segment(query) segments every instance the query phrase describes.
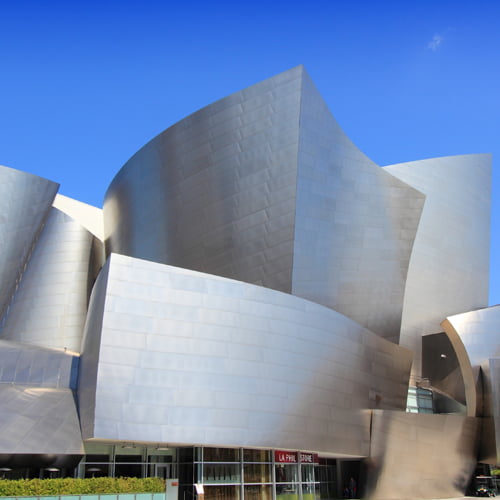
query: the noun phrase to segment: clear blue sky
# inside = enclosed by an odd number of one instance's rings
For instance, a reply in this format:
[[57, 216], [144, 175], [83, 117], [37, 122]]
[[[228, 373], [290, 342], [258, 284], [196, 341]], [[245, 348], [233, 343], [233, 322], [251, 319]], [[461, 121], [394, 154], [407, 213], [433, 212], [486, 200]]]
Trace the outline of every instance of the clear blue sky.
[[492, 248], [491, 253], [491, 305], [500, 301], [500, 1], [420, 1], [416, 2], [309, 0], [233, 2], [203, 1], [49, 1], [0, 1], [0, 164], [37, 174], [60, 183], [60, 193], [100, 207], [109, 182], [127, 159], [150, 139], [180, 119], [211, 102], [299, 64], [304, 64], [341, 126], [361, 150], [381, 165], [447, 155], [492, 152], [493, 158]]

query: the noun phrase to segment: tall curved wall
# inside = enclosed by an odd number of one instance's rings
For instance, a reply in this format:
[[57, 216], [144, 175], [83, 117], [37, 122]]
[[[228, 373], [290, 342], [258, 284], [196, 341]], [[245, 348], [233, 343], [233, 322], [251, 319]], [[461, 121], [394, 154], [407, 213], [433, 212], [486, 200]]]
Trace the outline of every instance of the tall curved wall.
[[99, 256], [93, 255], [93, 247], [96, 243], [94, 236], [73, 219], [56, 208], [52, 208], [11, 303], [0, 334], [1, 338], [36, 345], [80, 352], [89, 296], [89, 275], [93, 267], [93, 260], [99, 260]]
[[405, 409], [411, 353], [383, 339], [336, 312], [303, 299], [253, 285], [113, 254], [94, 292], [101, 299], [92, 301], [81, 373], [86, 385], [95, 387], [95, 399], [80, 397], [85, 438], [113, 440], [162, 441], [181, 444], [195, 443], [228, 446], [276, 447], [320, 451], [348, 456], [367, 456], [369, 452], [369, 415], [362, 410], [368, 408]]
[[498, 326], [500, 322], [500, 306], [495, 306], [448, 317], [443, 323], [444, 330], [451, 335], [457, 335], [465, 349], [467, 357], [462, 364], [464, 366], [463, 370], [470, 374], [467, 379], [472, 390], [477, 390], [477, 412], [483, 419], [483, 433], [480, 459], [495, 465], [500, 459], [500, 379], [499, 375], [500, 359], [500, 340], [498, 336]]
[[50, 211], [52, 203], [59, 187], [56, 183], [33, 175], [6, 167], [0, 165], [0, 284], [0, 319], [4, 316], [15, 291], [35, 242], [42, 228], [45, 219]]
[[304, 74], [302, 92], [298, 170], [292, 293], [332, 308], [387, 339], [397, 343], [399, 338], [406, 277], [413, 244], [425, 199], [424, 195], [386, 172], [364, 155], [343, 132], [328, 109], [309, 76]]
[[212, 104], [176, 124], [151, 141], [128, 161], [113, 181], [105, 197], [104, 210], [107, 255], [112, 252], [232, 278], [300, 296], [332, 308], [393, 342], [398, 342], [406, 276], [412, 247], [425, 197], [421, 193], [385, 172], [358, 150], [340, 129], [306, 72], [298, 67]]
[[297, 159], [302, 68], [298, 67], [212, 104], [179, 122], [151, 141], [128, 161], [112, 182], [105, 196], [104, 211], [107, 255], [113, 252], [251, 282], [290, 293], [293, 248]]
[[374, 410], [372, 420], [371, 456], [369, 461], [367, 491], [365, 498], [385, 500], [392, 500], [426, 498], [462, 498], [469, 485], [470, 479], [476, 466], [477, 454], [477, 444], [481, 423], [475, 418], [456, 415], [436, 415]]
[[490, 229], [491, 156], [486, 154], [443, 157], [389, 166], [384, 169], [426, 195], [426, 200], [413, 249], [406, 284], [401, 331], [400, 344], [415, 352], [414, 375], [418, 378], [421, 374], [421, 335], [441, 332], [440, 322], [448, 316], [488, 305]]

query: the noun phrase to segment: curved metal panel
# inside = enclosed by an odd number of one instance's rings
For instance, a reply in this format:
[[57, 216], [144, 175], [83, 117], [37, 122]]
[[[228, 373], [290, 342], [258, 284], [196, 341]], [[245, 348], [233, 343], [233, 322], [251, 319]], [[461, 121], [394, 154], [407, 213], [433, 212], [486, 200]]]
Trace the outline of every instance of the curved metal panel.
[[[500, 340], [498, 336], [498, 326], [500, 322], [500, 305], [448, 317], [441, 325], [449, 335], [456, 335], [463, 345], [466, 355], [462, 364], [462, 369], [467, 375], [468, 387], [471, 394], [470, 400], [472, 409], [484, 419], [481, 450], [481, 460], [496, 464], [500, 459], [500, 378], [499, 374], [500, 352]], [[476, 402], [476, 407], [472, 406], [472, 402]]]
[[[96, 374], [96, 390], [94, 430], [87, 438], [209, 444], [221, 446], [277, 447], [321, 451], [348, 456], [368, 455], [369, 416], [361, 410], [368, 408], [404, 408], [412, 353], [383, 339], [333, 310], [296, 297], [260, 287], [218, 277], [112, 254], [110, 260], [101, 332], [88, 330], [87, 336], [94, 346], [100, 337], [100, 355], [88, 355], [98, 367], [90, 367], [83, 352], [82, 376], [85, 381], [85, 369]], [[100, 322], [91, 316], [89, 320], [98, 328]], [[91, 429], [88, 422], [81, 427]]]
[[93, 267], [92, 260], [99, 259], [93, 252], [94, 236], [73, 219], [54, 207], [46, 222], [12, 301], [1, 332], [1, 338], [30, 344], [80, 352], [89, 295], [89, 273]]
[[298, 67], [228, 97], [206, 107], [172, 126], [150, 142], [131, 158], [114, 179], [105, 195], [104, 210], [107, 254], [113, 252], [256, 283], [278, 290], [290, 292], [293, 246], [297, 157], [299, 127], [300, 93], [303, 69]]
[[356, 148], [340, 129], [305, 71], [300, 66], [208, 106], [171, 127], [145, 146], [124, 166], [109, 188], [104, 205], [107, 251], [233, 278], [301, 296], [332, 308], [394, 342], [398, 342], [406, 276], [410, 254], [424, 200], [423, 195], [381, 169]]
[[8, 341], [0, 340], [0, 384], [10, 384], [37, 387], [68, 388], [76, 389], [75, 382], [77, 376], [78, 358], [71, 354], [63, 352], [34, 346], [24, 345]]
[[400, 344], [409, 348], [415, 352], [414, 374], [418, 378], [421, 374], [421, 335], [441, 332], [440, 322], [447, 316], [486, 306], [488, 301], [490, 228], [491, 156], [486, 154], [443, 157], [389, 166], [384, 169], [425, 194], [426, 200], [413, 249], [407, 278], [402, 320]]
[[293, 286], [292, 293], [332, 308], [391, 341], [398, 343], [406, 278], [412, 247], [425, 198], [421, 193], [386, 172], [364, 155], [346, 136], [334, 119], [310, 78], [306, 73], [303, 77], [299, 145]]
[[0, 165], [0, 281], [2, 285], [0, 289], [0, 319], [4, 316], [30, 254], [57, 192], [59, 185], [51, 181], [23, 172], [6, 167]]
[[23, 387], [0, 384], [0, 454], [52, 454], [83, 455], [83, 446], [77, 413], [74, 399], [71, 389], [66, 389]]
[[[467, 416], [476, 416], [476, 391], [470, 392], [472, 378], [468, 378], [471, 373], [470, 364], [463, 345], [456, 333], [439, 333], [427, 335], [422, 338], [422, 374], [424, 380], [428, 380], [432, 388], [454, 400], [462, 406], [467, 405]], [[436, 411], [438, 413], [449, 413], [445, 412]]]
[[77, 395], [82, 435], [89, 437], [94, 435], [94, 422], [98, 367], [101, 342], [101, 333], [103, 325], [104, 308], [106, 300], [107, 283], [109, 270], [109, 258], [98, 276], [91, 295], [82, 344], [82, 355], [80, 363], [80, 369]]
[[[367, 498], [385, 500], [407, 498], [417, 499], [432, 498], [456, 498], [464, 495], [476, 465], [476, 449], [480, 423], [479, 419], [454, 415], [437, 415], [382, 411], [375, 410], [373, 414], [372, 429], [371, 456], [369, 461]], [[447, 463], [443, 467], [443, 459]]]

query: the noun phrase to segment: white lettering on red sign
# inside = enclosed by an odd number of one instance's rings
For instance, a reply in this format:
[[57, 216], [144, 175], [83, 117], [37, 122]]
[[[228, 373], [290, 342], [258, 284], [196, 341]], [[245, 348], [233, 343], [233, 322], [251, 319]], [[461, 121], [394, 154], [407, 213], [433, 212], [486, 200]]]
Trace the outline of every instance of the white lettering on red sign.
[[319, 462], [318, 457], [318, 455], [313, 453], [302, 453], [301, 451], [300, 456], [300, 461], [301, 463], [312, 464], [317, 463]]
[[281, 451], [275, 451], [275, 461], [279, 463], [297, 463], [297, 454], [293, 452]]

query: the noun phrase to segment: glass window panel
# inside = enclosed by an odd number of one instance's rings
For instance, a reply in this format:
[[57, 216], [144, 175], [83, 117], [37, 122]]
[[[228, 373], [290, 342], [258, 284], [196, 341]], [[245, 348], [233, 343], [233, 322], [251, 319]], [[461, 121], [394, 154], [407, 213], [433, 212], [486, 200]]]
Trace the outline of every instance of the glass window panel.
[[239, 449], [219, 448], [203, 448], [203, 458], [205, 462], [239, 462]]
[[272, 485], [246, 485], [244, 488], [244, 496], [245, 500], [272, 500]]
[[204, 486], [204, 500], [240, 500], [240, 486]]
[[299, 500], [298, 484], [276, 484], [276, 500]]
[[180, 463], [188, 462], [192, 462], [194, 459], [194, 449], [191, 447], [187, 447], [185, 448], [179, 448], [178, 450]]
[[314, 465], [306, 465], [302, 464], [301, 469], [302, 482], [306, 483], [310, 482], [314, 482]]
[[317, 466], [315, 469], [315, 480], [323, 482], [336, 482], [336, 470], [335, 466]]
[[271, 474], [271, 466], [268, 464], [244, 464], [244, 483], [264, 483], [272, 481]]
[[271, 462], [270, 450], [263, 450], [245, 449], [243, 453], [244, 453], [244, 462]]
[[148, 455], [148, 462], [153, 463], [171, 463], [175, 461], [175, 457], [173, 455], [165, 454], [159, 455], [161, 454], [151, 454], [153, 455]]
[[111, 460], [110, 459], [109, 455], [86, 455], [85, 460], [88, 463], [92, 462], [95, 463], [104, 462], [108, 462]]
[[297, 468], [297, 464], [276, 464], [276, 483], [291, 482], [297, 482], [298, 480]]
[[118, 462], [125, 463], [133, 463], [142, 462], [142, 456], [138, 454], [136, 455], [123, 455], [119, 454], [121, 455], [116, 455], [115, 461], [118, 463]]
[[306, 484], [302, 485], [302, 499], [305, 500], [316, 500], [321, 498], [319, 485], [317, 484]]
[[142, 464], [121, 464], [115, 463], [115, 477], [142, 477]]
[[236, 483], [241, 481], [240, 472], [240, 468], [239, 464], [211, 464], [205, 463], [203, 466], [203, 483], [207, 484], [222, 483]]
[[88, 461], [85, 465], [85, 478], [94, 477], [109, 476], [109, 464], [104, 464], [100, 463], [96, 464], [88, 463]]

